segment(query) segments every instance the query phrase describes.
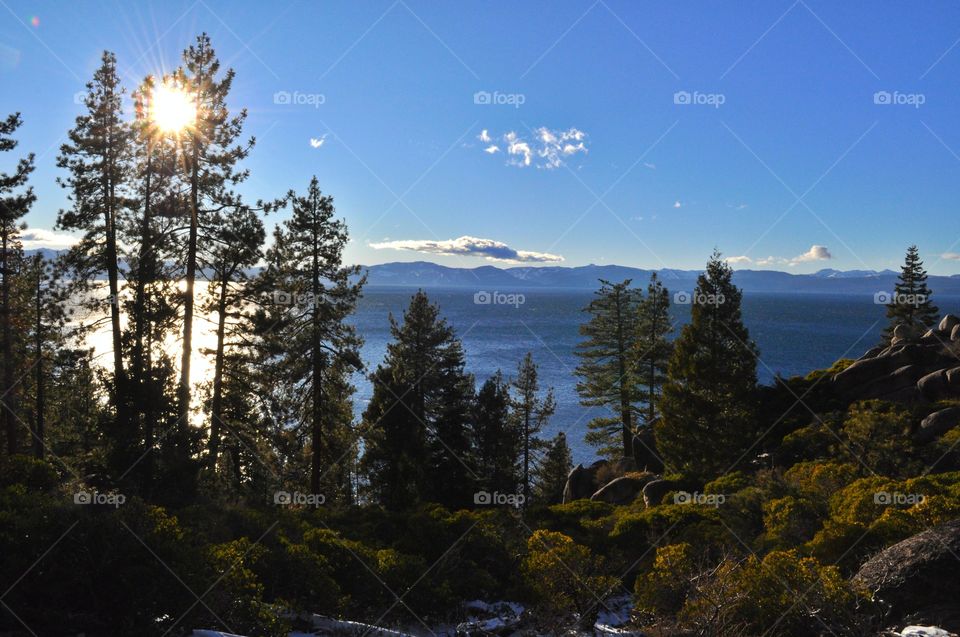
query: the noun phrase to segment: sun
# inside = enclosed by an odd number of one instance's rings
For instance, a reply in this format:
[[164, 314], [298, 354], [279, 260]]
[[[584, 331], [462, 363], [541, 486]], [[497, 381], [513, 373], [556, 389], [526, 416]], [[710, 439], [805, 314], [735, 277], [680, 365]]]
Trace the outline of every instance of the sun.
[[154, 123], [164, 132], [173, 133], [181, 131], [194, 123], [196, 115], [196, 108], [188, 92], [175, 84], [163, 83], [156, 88], [153, 94], [150, 116]]

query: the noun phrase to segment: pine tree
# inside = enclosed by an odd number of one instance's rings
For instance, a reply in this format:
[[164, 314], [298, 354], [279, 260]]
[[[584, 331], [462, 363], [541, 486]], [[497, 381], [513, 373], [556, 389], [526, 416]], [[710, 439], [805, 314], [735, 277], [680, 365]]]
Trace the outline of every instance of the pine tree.
[[580, 333], [587, 338], [578, 345], [577, 353], [581, 360], [575, 372], [582, 379], [576, 384], [583, 406], [608, 408], [615, 416], [599, 416], [588, 423], [589, 431], [586, 437], [588, 443], [597, 447], [604, 454], [623, 457], [633, 457], [633, 442], [640, 404], [643, 400], [633, 364], [637, 345], [638, 309], [641, 299], [641, 291], [630, 287], [630, 280], [615, 284], [601, 280], [601, 287], [585, 310], [590, 316], [589, 320], [580, 326]]
[[549, 505], [561, 503], [568, 475], [573, 466], [571, 453], [563, 432], [559, 432], [547, 445], [547, 450], [541, 463], [536, 472], [536, 482], [534, 492], [535, 498], [538, 503]]
[[364, 281], [357, 266], [343, 266], [342, 252], [349, 238], [344, 222], [336, 219], [332, 196], [321, 194], [318, 181], [314, 176], [304, 196], [291, 192], [292, 217], [276, 229], [273, 244], [266, 257], [267, 264], [260, 285], [271, 290], [271, 302], [256, 320], [268, 354], [275, 360], [281, 381], [298, 390], [286, 394], [299, 402], [297, 409], [299, 424], [308, 428], [310, 441], [310, 488], [312, 493], [323, 493], [321, 482], [325, 472], [335, 471], [346, 458], [334, 454], [334, 448], [328, 444], [337, 428], [345, 425], [340, 403], [348, 398], [353, 388], [343, 379], [354, 368], [363, 368], [357, 353], [362, 341], [347, 320], [355, 309]]
[[644, 390], [645, 411], [644, 418], [646, 425], [652, 427], [658, 416], [658, 404], [673, 346], [667, 338], [674, 328], [669, 313], [669, 292], [654, 272], [648, 285], [646, 296], [639, 305], [639, 316], [637, 324], [637, 335], [633, 360], [638, 386]]
[[511, 398], [511, 416], [515, 426], [519, 431], [522, 444], [521, 456], [522, 460], [521, 469], [522, 492], [525, 504], [530, 501], [533, 472], [535, 468], [535, 459], [534, 455], [541, 445], [541, 441], [537, 436], [553, 414], [556, 407], [553, 389], [549, 389], [541, 397], [538, 376], [538, 369], [529, 351], [519, 365], [517, 376], [510, 385], [513, 391]]
[[732, 271], [716, 250], [708, 261], [705, 272], [699, 276], [691, 307], [691, 319], [675, 342], [661, 399], [661, 418], [655, 425], [656, 443], [664, 458], [668, 470], [690, 476], [709, 478], [747, 459], [744, 455], [755, 442], [758, 431], [755, 415], [757, 351], [741, 318], [741, 292], [732, 282]]
[[522, 447], [520, 432], [516, 427], [516, 423], [510, 418], [510, 402], [509, 385], [499, 371], [484, 382], [477, 394], [472, 421], [475, 461], [482, 488], [490, 492], [515, 493], [521, 481], [519, 470], [520, 452]]
[[463, 445], [468, 438], [468, 407], [472, 398], [472, 378], [464, 372], [464, 351], [453, 330], [439, 314], [439, 308], [431, 303], [423, 290], [413, 296], [402, 323], [390, 316], [393, 341], [388, 345], [385, 359], [372, 374], [373, 395], [363, 417], [364, 453], [361, 465], [368, 479], [372, 498], [390, 510], [401, 510], [423, 500], [435, 499], [446, 505], [461, 507], [471, 504], [474, 484]]
[[[0, 172], [0, 275], [2, 279], [0, 290], [0, 352], [2, 371], [0, 401], [7, 454], [14, 455], [18, 450], [18, 391], [15, 384], [17, 360], [14, 356], [15, 337], [19, 332], [18, 322], [22, 316], [14, 307], [15, 288], [22, 260], [22, 247], [20, 241], [20, 219], [28, 213], [35, 199], [32, 188], [27, 185], [29, 176], [34, 168], [34, 157], [32, 153], [18, 161], [12, 173]], [[12, 136], [22, 123], [19, 112], [0, 120], [0, 153], [9, 152], [16, 148], [18, 142]]]
[[910, 332], [916, 332], [935, 326], [939, 318], [939, 311], [931, 299], [931, 292], [927, 284], [927, 273], [920, 258], [917, 246], [912, 244], [907, 250], [904, 264], [901, 269], [892, 297], [886, 307], [886, 313], [889, 323], [884, 332], [884, 340], [888, 342], [892, 338], [895, 327], [903, 324]]
[[255, 140], [243, 145], [237, 144], [246, 116], [245, 110], [232, 117], [226, 104], [234, 76], [232, 69], [220, 75], [220, 64], [207, 34], [203, 33], [183, 54], [185, 71], [178, 73], [174, 82], [193, 100], [195, 107], [195, 120], [181, 140], [184, 147], [182, 160], [185, 164], [189, 183], [188, 230], [183, 260], [184, 276], [182, 342], [178, 393], [179, 427], [188, 427], [191, 397], [190, 365], [193, 345], [192, 341], [196, 278], [198, 273], [198, 240], [201, 226], [207, 226], [211, 212], [239, 205], [239, 199], [230, 189], [247, 178], [247, 172], [237, 170], [237, 164], [247, 156]]
[[[95, 315], [108, 314], [110, 321], [112, 350], [113, 400], [117, 415], [117, 448], [122, 457], [121, 465], [135, 458], [136, 432], [131, 430], [129, 418], [130, 399], [122, 343], [119, 230], [130, 204], [131, 139], [132, 132], [122, 113], [123, 90], [121, 86], [114, 54], [104, 51], [100, 66], [88, 84], [84, 104], [87, 111], [76, 118], [75, 126], [69, 133], [69, 142], [61, 146], [57, 165], [67, 170], [70, 176], [57, 180], [70, 194], [71, 208], [60, 212], [57, 223], [59, 229], [83, 232], [82, 237], [64, 259], [73, 273], [74, 292]], [[99, 289], [99, 275], [106, 273], [108, 286], [106, 297]]]
[[[236, 341], [243, 337], [236, 332], [245, 326], [237, 325], [242, 319], [243, 305], [250, 301], [250, 287], [246, 270], [258, 262], [265, 235], [262, 219], [247, 206], [239, 206], [213, 215], [212, 231], [200, 258], [211, 274], [204, 311], [209, 314], [217, 313], [216, 344], [213, 352], [214, 364], [210, 405], [210, 422], [207, 449], [207, 465], [212, 469], [216, 469], [223, 427], [224, 397], [224, 377], [242, 372], [246, 367], [242, 365], [233, 369], [226, 369], [229, 351], [242, 343], [227, 343], [228, 335], [232, 333]], [[231, 357], [242, 363], [242, 357]]]

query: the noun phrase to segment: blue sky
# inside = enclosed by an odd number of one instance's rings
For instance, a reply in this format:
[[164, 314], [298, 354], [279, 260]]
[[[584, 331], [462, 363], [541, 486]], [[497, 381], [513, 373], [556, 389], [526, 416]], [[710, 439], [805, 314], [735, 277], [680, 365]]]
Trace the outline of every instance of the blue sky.
[[362, 263], [425, 259], [451, 265], [616, 263], [642, 267], [698, 268], [716, 246], [739, 267], [807, 272], [826, 267], [845, 269], [897, 267], [908, 244], [917, 242], [932, 273], [960, 273], [960, 83], [960, 6], [955, 2], [828, 2], [817, 0], [742, 2], [418, 2], [124, 2], [46, 3], [0, 1], [0, 113], [22, 111], [21, 148], [38, 154], [33, 182], [40, 199], [27, 221], [34, 228], [50, 230], [66, 197], [57, 184], [56, 152], [79, 109], [73, 97], [94, 72], [103, 48], [115, 51], [130, 87], [143, 75], [175, 68], [182, 50], [200, 31], [208, 31], [223, 63], [237, 70], [232, 106], [250, 110], [246, 131], [259, 140], [247, 164], [253, 175], [241, 190], [251, 200], [305, 187], [315, 173], [353, 234], [347, 260]]

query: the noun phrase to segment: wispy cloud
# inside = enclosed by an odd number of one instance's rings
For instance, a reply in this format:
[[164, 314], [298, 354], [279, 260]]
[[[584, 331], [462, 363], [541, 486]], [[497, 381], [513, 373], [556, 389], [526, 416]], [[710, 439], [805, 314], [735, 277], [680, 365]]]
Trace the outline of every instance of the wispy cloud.
[[566, 130], [558, 130], [541, 127], [534, 130], [531, 138], [524, 137], [515, 131], [509, 131], [498, 138], [500, 142], [492, 143], [494, 139], [487, 129], [483, 129], [478, 137], [481, 142], [489, 144], [484, 150], [487, 154], [494, 154], [502, 150], [507, 154], [509, 165], [520, 167], [534, 166], [550, 170], [564, 166], [569, 159], [578, 154], [587, 154], [586, 133], [576, 128], [570, 128]]
[[753, 263], [753, 261], [750, 257], [743, 255], [739, 256], [726, 257], [725, 261], [732, 266], [744, 265], [748, 265]]
[[680, 201], [678, 200], [677, 199], [673, 205], [674, 210], [675, 209], [678, 209], [682, 207], [682, 205]]
[[371, 243], [370, 247], [377, 249], [389, 249], [413, 251], [422, 253], [449, 256], [470, 256], [483, 257], [489, 260], [507, 262], [544, 263], [562, 262], [565, 258], [554, 254], [521, 250], [517, 250], [500, 241], [467, 236], [462, 236], [456, 239], [444, 240], [400, 240]]
[[27, 250], [44, 248], [58, 250], [69, 248], [78, 242], [77, 238], [71, 235], [59, 233], [50, 230], [39, 228], [30, 228], [20, 233], [21, 240], [23, 248]]
[[310, 138], [309, 142], [311, 147], [317, 149], [323, 146], [328, 136], [326, 133], [318, 138]]
[[952, 260], [960, 260], [960, 253], [952, 252], [946, 252], [941, 255], [941, 259]]

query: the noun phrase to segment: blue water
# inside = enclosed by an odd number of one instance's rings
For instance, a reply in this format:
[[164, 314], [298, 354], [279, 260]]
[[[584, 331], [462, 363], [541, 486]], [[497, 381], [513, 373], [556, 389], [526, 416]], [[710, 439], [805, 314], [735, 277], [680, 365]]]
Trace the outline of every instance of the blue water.
[[[558, 409], [542, 435], [551, 438], [557, 431], [565, 431], [576, 462], [588, 462], [596, 456], [593, 448], [582, 442], [589, 420], [602, 413], [598, 408], [581, 407], [576, 391], [576, 345], [581, 339], [577, 330], [584, 317], [582, 310], [594, 295], [590, 290], [535, 289], [500, 291], [525, 295], [523, 304], [474, 304], [474, 290], [431, 288], [427, 292], [464, 343], [468, 371], [476, 376], [479, 384], [498, 369], [511, 376], [528, 350], [540, 368], [541, 387], [554, 387]], [[770, 383], [776, 373], [786, 377], [806, 374], [811, 370], [827, 367], [841, 357], [857, 357], [877, 343], [885, 323], [884, 306], [874, 305], [872, 295], [815, 295], [746, 293], [742, 305], [744, 321], [761, 354], [757, 366], [760, 382]], [[391, 311], [399, 320], [415, 288], [374, 287], [366, 289], [353, 320], [366, 342], [360, 354], [370, 370], [383, 360], [390, 337], [388, 315]], [[357, 377], [356, 411], [364, 410], [373, 390], [368, 381]], [[941, 312], [958, 312], [960, 297], [936, 297]], [[671, 312], [678, 326], [689, 321], [689, 305], [672, 305]]]

